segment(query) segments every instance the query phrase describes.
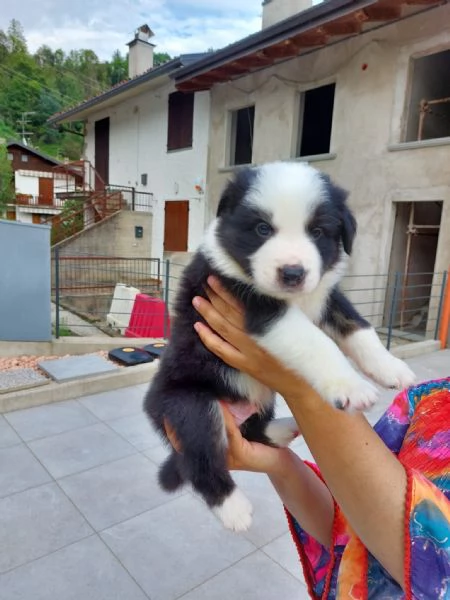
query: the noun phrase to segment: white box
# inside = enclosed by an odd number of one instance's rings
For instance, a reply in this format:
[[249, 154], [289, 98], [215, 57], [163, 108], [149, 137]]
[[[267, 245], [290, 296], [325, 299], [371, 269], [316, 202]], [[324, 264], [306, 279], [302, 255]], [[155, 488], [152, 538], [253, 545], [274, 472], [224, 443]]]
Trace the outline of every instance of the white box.
[[136, 288], [123, 283], [117, 283], [115, 289], [110, 311], [107, 316], [107, 321], [110, 326], [116, 329], [119, 329], [122, 335], [123, 335], [128, 326], [133, 308], [136, 295], [141, 293], [139, 289]]

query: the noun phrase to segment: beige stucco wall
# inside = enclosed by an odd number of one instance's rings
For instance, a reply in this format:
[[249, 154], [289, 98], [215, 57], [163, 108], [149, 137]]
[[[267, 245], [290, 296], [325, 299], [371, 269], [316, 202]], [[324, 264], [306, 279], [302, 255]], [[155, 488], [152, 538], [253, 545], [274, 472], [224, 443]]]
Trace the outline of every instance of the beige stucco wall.
[[[101, 256], [128, 258], [151, 258], [151, 246], [152, 214], [144, 212], [133, 212], [125, 210], [119, 212], [104, 220], [63, 241], [56, 245], [60, 250], [62, 256], [73, 256], [80, 255]], [[135, 226], [143, 226], [143, 238], [135, 238]]]
[[[442, 224], [435, 270], [443, 271], [450, 265], [450, 140], [444, 145], [400, 150], [409, 82], [411, 57], [450, 48], [450, 32], [444, 25], [450, 23], [450, 5], [445, 5], [377, 31], [293, 60], [226, 84], [214, 86], [211, 97], [211, 131], [208, 176], [209, 221], [215, 213], [222, 188], [232, 171], [226, 164], [229, 132], [229, 111], [254, 103], [256, 107], [253, 152], [253, 164], [292, 158], [297, 139], [299, 95], [303, 90], [336, 81], [335, 106], [330, 154], [326, 160], [313, 161], [313, 165], [327, 172], [340, 184], [351, 192], [350, 202], [359, 222], [359, 233], [350, 267], [351, 273], [374, 275], [388, 272], [394, 218], [393, 203], [399, 201], [442, 200], [443, 204]], [[367, 278], [366, 285], [376, 284], [376, 279]]]

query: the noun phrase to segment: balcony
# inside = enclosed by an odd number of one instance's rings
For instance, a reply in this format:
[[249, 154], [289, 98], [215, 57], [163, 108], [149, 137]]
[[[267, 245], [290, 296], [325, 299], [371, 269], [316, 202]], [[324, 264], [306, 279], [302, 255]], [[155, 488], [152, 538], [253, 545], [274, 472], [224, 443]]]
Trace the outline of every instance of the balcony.
[[39, 195], [23, 194], [18, 193], [16, 196], [16, 205], [27, 207], [42, 208], [61, 209], [64, 205], [64, 200], [57, 197], [51, 197], [43, 195]]

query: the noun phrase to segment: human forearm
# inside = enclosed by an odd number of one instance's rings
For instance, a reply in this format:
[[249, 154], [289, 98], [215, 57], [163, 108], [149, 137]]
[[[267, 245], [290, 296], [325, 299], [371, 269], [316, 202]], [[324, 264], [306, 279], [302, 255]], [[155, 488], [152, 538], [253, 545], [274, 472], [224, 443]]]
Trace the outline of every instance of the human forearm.
[[334, 513], [333, 501], [330, 493], [326, 486], [312, 470], [291, 450], [286, 450], [282, 459], [282, 465], [279, 469], [268, 474], [273, 485], [285, 506], [305, 531], [326, 547], [330, 547], [332, 539], [332, 529]]
[[406, 474], [404, 468], [372, 429], [363, 415], [338, 412], [324, 402], [315, 394], [302, 392], [300, 387], [299, 393], [285, 399], [300, 425], [306, 442], [317, 463], [330, 490], [353, 529], [368, 549], [402, 586], [404, 581], [404, 505], [406, 490]]

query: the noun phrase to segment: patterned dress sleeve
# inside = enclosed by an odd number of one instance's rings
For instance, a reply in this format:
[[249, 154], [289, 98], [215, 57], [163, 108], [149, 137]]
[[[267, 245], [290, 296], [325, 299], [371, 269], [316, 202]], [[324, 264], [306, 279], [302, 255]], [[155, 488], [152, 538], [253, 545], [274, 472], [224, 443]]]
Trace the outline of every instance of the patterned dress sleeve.
[[[383, 597], [392, 600], [450, 600], [450, 378], [421, 385], [399, 394], [377, 424], [374, 429], [404, 466], [408, 476], [407, 494], [405, 500], [405, 579], [407, 586], [405, 593], [369, 552], [354, 533], [336, 503], [332, 547], [327, 549], [306, 533], [291, 515], [287, 512], [290, 529], [298, 550], [310, 596], [314, 600], [343, 600], [348, 597], [354, 600]], [[320, 471], [315, 465], [309, 465], [320, 478]]]
[[450, 599], [450, 378], [439, 381], [430, 382], [409, 390], [409, 401], [414, 411], [401, 449], [398, 456], [407, 471], [408, 481], [405, 509], [405, 580], [407, 584], [406, 600], [446, 599]]

